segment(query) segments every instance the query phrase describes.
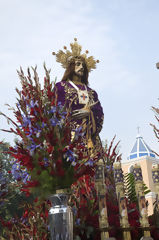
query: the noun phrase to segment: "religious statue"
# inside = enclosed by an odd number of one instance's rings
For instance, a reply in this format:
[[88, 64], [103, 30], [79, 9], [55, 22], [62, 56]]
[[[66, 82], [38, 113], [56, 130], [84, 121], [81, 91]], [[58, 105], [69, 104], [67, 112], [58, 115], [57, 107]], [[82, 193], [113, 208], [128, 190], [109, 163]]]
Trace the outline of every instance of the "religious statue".
[[87, 56], [88, 52], [81, 54], [82, 47], [78, 43], [76, 38], [74, 42], [70, 44], [72, 52], [66, 49], [68, 48], [64, 46], [65, 51], [59, 50], [57, 54], [53, 51], [53, 55], [56, 55], [56, 61], [61, 63], [65, 70], [62, 80], [55, 85], [59, 102], [69, 111], [71, 112], [71, 123], [72, 133], [80, 126], [82, 126], [83, 137], [82, 140], [88, 150], [93, 156], [94, 151], [101, 152], [102, 147], [100, 139], [99, 134], [102, 128], [103, 122], [103, 111], [96, 92], [89, 87], [88, 78], [89, 73], [91, 70], [96, 68], [96, 63], [99, 62], [94, 60], [93, 56]]

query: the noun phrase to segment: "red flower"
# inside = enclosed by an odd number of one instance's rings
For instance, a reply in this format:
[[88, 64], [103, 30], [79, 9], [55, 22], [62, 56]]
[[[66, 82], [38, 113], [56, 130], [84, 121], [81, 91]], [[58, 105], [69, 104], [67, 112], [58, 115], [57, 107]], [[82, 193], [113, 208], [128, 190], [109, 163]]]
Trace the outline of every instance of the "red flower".
[[33, 180], [35, 181], [27, 181], [27, 183], [26, 187], [28, 188], [35, 187], [39, 185], [39, 181]]
[[29, 189], [26, 189], [22, 188], [21, 191], [25, 192], [26, 197], [29, 197], [30, 196], [30, 192]]
[[34, 200], [34, 202], [37, 202], [38, 201], [38, 197], [37, 196]]
[[59, 169], [62, 165], [62, 160], [60, 159], [58, 159], [56, 163], [57, 169]]
[[45, 209], [45, 217], [48, 218], [48, 211], [49, 210]]
[[23, 215], [24, 218], [28, 217], [28, 210], [25, 210], [24, 214]]
[[50, 145], [47, 149], [47, 150], [49, 154], [52, 153], [53, 149], [54, 151], [54, 146], [52, 146]]
[[55, 104], [55, 99], [53, 99], [51, 103], [52, 106], [56, 105]]

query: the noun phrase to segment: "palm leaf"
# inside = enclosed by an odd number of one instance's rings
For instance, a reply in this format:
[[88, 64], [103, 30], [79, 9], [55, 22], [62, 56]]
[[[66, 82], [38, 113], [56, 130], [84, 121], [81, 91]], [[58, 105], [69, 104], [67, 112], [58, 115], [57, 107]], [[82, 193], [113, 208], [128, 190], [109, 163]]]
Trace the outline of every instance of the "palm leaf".
[[[127, 197], [129, 202], [131, 203], [135, 203], [138, 204], [137, 196], [135, 190], [135, 181], [133, 173], [126, 173], [124, 176], [124, 181], [125, 189], [126, 197]], [[151, 192], [148, 188], [145, 183], [143, 183], [144, 193], [145, 195], [150, 192]]]

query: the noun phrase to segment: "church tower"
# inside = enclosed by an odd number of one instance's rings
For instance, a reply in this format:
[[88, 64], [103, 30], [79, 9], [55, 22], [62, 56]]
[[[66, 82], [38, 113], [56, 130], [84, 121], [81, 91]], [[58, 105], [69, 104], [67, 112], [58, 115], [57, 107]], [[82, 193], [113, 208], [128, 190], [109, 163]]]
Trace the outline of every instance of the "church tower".
[[149, 204], [148, 209], [148, 215], [152, 215], [153, 213], [153, 203], [155, 200], [155, 196], [153, 183], [152, 176], [152, 164], [157, 163], [159, 164], [159, 160], [158, 159], [157, 160], [155, 155], [150, 148], [145, 142], [143, 138], [140, 134], [138, 134], [134, 145], [126, 161], [122, 162], [122, 169], [124, 174], [129, 173], [131, 173], [133, 169], [133, 165], [136, 164], [140, 164], [142, 172], [143, 178], [143, 180], [146, 185], [151, 192], [147, 194], [146, 195], [145, 197]]

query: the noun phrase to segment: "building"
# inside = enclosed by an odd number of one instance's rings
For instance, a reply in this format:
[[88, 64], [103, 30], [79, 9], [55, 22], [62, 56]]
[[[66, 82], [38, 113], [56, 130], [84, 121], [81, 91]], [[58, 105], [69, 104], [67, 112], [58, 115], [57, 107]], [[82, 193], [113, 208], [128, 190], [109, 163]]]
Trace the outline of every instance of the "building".
[[150, 148], [145, 142], [142, 136], [139, 135], [141, 134], [138, 134], [134, 145], [126, 161], [122, 162], [122, 169], [124, 174], [132, 172], [134, 163], [135, 164], [140, 164], [142, 172], [143, 178], [143, 180], [146, 185], [151, 192], [145, 195], [147, 201], [148, 200], [149, 205], [148, 208], [148, 215], [152, 215], [153, 213], [153, 203], [155, 200], [155, 196], [153, 183], [152, 176], [152, 164], [157, 163], [159, 163], [159, 161], [156, 157], [155, 155]]

